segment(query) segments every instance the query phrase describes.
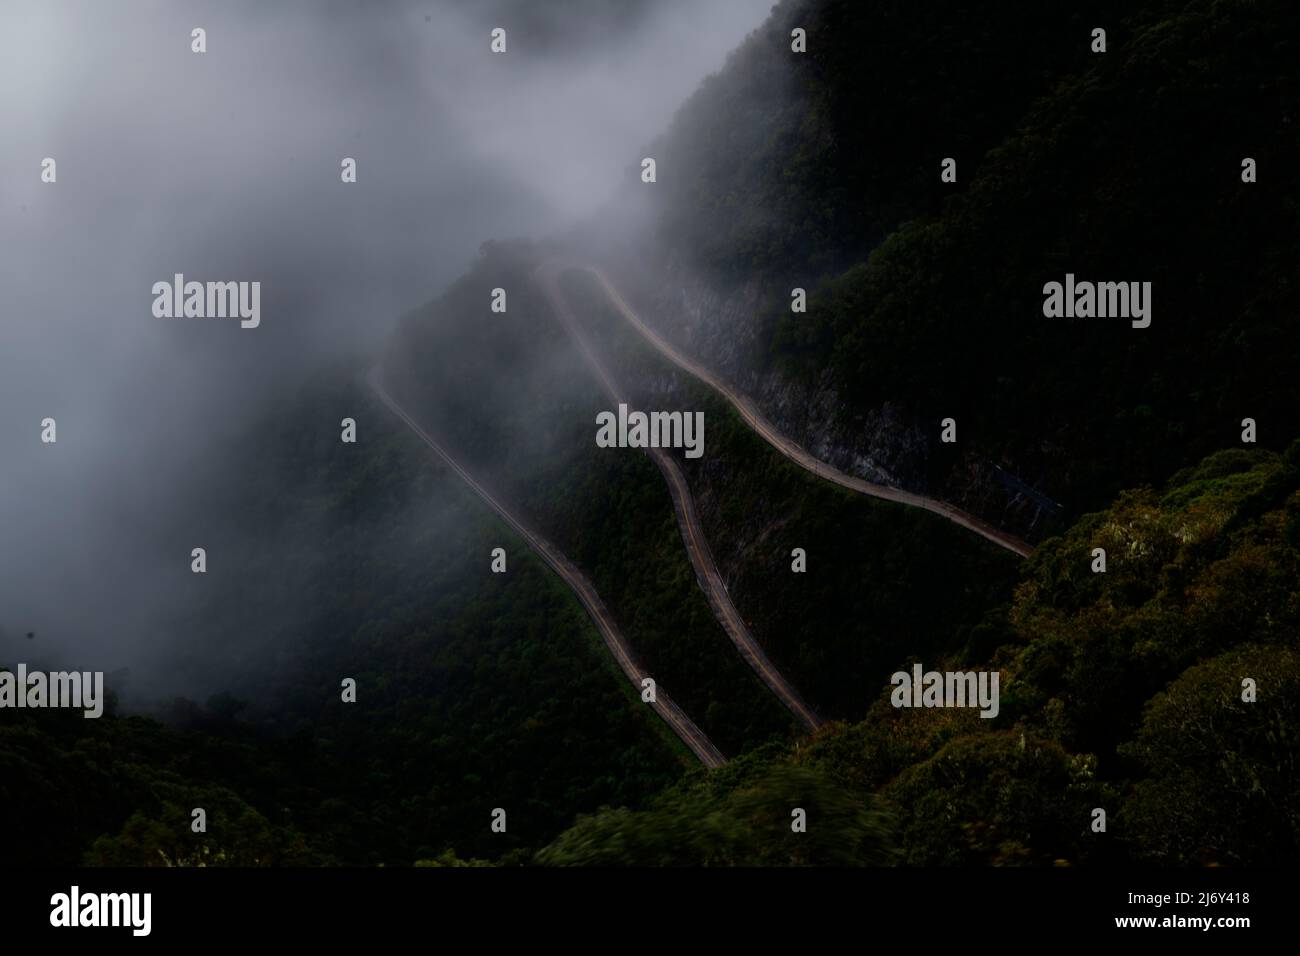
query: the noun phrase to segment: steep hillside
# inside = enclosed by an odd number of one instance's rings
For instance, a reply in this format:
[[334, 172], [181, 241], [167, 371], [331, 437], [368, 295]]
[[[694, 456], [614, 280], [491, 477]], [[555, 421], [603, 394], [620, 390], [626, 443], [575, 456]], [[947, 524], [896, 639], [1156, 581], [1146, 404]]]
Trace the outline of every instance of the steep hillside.
[[[686, 262], [734, 280], [773, 270], [783, 278], [836, 272], [860, 258], [903, 221], [937, 212], [953, 188], [937, 189], [939, 158], [955, 155], [964, 161], [958, 190], [973, 177], [985, 152], [1002, 141], [1033, 100], [1088, 64], [1090, 29], [1109, 25], [1117, 43], [1124, 35], [1120, 17], [1138, 13], [1132, 4], [1111, 0], [1090, 4], [1087, 12], [1025, 0], [985, 5], [946, 0], [919, 5], [902, 0], [783, 0], [769, 18], [680, 109], [671, 128], [649, 147], [663, 171], [656, 203], [663, 210], [658, 233]], [[791, 54], [792, 29], [806, 31], [807, 54]], [[1155, 3], [1156, 9], [1177, 7], [1178, 3]]]
[[[808, 815], [808, 846], [789, 836], [762, 844], [788, 863], [831, 860], [820, 840], [841, 822], [845, 800], [863, 820], [876, 813], [876, 839], [850, 855], [853, 862], [870, 865], [892, 850], [911, 865], [1140, 862], [1170, 865], [1285, 863], [1300, 850], [1300, 786], [1293, 752], [1300, 724], [1300, 447], [1297, 441], [1285, 454], [1222, 452], [1175, 476], [1163, 490], [1135, 489], [1044, 546], [1028, 564], [1011, 609], [991, 614], [985, 625], [988, 665], [1001, 671], [1002, 713], [986, 721], [971, 709], [895, 709], [885, 686], [864, 722], [829, 726], [804, 747], [766, 755], [747, 766], [747, 800], [776, 809], [809, 796], [826, 810]], [[683, 814], [675, 825], [675, 853], [648, 837], [650, 824], [671, 807], [687, 804], [710, 785], [690, 774], [642, 812], [607, 811], [580, 823], [539, 856], [544, 862], [598, 863], [609, 844], [629, 847], [630, 862], [698, 862], [695, 846], [716, 823], [705, 813]], [[1091, 548], [1104, 545], [1112, 556], [1105, 574], [1091, 573]], [[1105, 833], [1091, 830], [1095, 807], [1108, 812]], [[1244, 679], [1255, 681], [1256, 700], [1243, 701]], [[769, 818], [749, 825], [753, 845]], [[801, 786], [787, 786], [793, 773], [805, 774]], [[738, 862], [724, 854], [707, 862]]]
[[[602, 343], [603, 361], [638, 408], [696, 410], [705, 416], [705, 454], [682, 462], [706, 532], [732, 597], [759, 641], [824, 717], [860, 720], [870, 703], [873, 688], [910, 654], [929, 659], [959, 653], [988, 609], [1009, 600], [1020, 559], [965, 529], [919, 509], [869, 498], [817, 478], [781, 456], [752, 431], [721, 398], [659, 356], [618, 317], [589, 274], [574, 271], [563, 283], [589, 334]], [[794, 549], [802, 549], [805, 571], [792, 571]]]
[[[224, 692], [158, 706], [158, 717], [17, 712], [0, 723], [0, 819], [24, 821], [5, 841], [6, 864], [856, 865], [1291, 864], [1300, 850], [1300, 478], [1299, 289], [1300, 11], [1281, 0], [1100, 0], [1083, 13], [1031, 0], [974, 6], [955, 0], [786, 0], [646, 147], [659, 163], [654, 185], [630, 177], [627, 205], [562, 241], [495, 240], [439, 298], [404, 318], [381, 363], [391, 392], [454, 457], [588, 575], [646, 668], [732, 760], [707, 773], [627, 684], [574, 593], [365, 387], [368, 356], [331, 369], [227, 450], [230, 468], [197, 492], [211, 506], [210, 573], [159, 578], [184, 606], [174, 670]], [[705, 414], [704, 455], [678, 458], [727, 595], [768, 657], [830, 723], [808, 736], [740, 656], [703, 592], [662, 473], [640, 449], [597, 447], [596, 415], [612, 404], [536, 281], [538, 266], [561, 258], [599, 261], [653, 325], [758, 400], [785, 433], [840, 469], [951, 501], [1038, 544], [1025, 561], [935, 514], [853, 494], [809, 475], [772, 450], [723, 401], [644, 346], [591, 283], [572, 273], [560, 283], [596, 350], [640, 407]], [[473, 15], [510, 16], [536, 57], [634, 29], [652, 8], [572, 0], [553, 18], [536, 5], [496, 0]], [[999, 673], [999, 711], [894, 708], [889, 677], [912, 665]], [[1066, 277], [1152, 283], [1152, 323], [1045, 317], [1043, 287]], [[208, 808], [209, 837], [191, 839], [187, 815]], [[790, 312], [792, 287], [809, 291], [807, 313]], [[489, 829], [495, 807], [509, 810], [507, 833]], [[790, 51], [792, 29], [807, 30], [808, 53]], [[942, 158], [957, 159], [957, 182], [940, 181]], [[356, 419], [358, 442], [339, 441], [343, 418]], [[1093, 27], [1107, 28], [1107, 52], [1090, 50]], [[957, 442], [939, 442], [944, 417], [956, 419]], [[340, 701], [342, 678], [357, 680], [357, 702]], [[807, 833], [790, 829], [794, 807], [807, 812]], [[506, 550], [507, 573], [489, 570], [496, 547]], [[1244, 418], [1257, 422], [1258, 442], [1242, 443]], [[1257, 163], [1258, 182], [1242, 181], [1243, 157]]]
[[[494, 493], [501, 496], [588, 575], [646, 669], [729, 756], [791, 731], [791, 719], [738, 655], [710, 609], [683, 548], [667, 488], [656, 466], [638, 449], [599, 449], [595, 442], [596, 413], [610, 405], [530, 276], [550, 249], [518, 242], [489, 244], [470, 272], [435, 302], [407, 318], [385, 365], [412, 412]], [[491, 311], [492, 289], [506, 291], [506, 312]]]
[[[1300, 291], [1290, 277], [1300, 249], [1295, 154], [1300, 148], [1300, 13], [1283, 1], [1100, 4], [1083, 16], [1052, 5], [866, 4], [790, 1], [692, 99], [654, 149], [661, 175], [647, 201], [657, 211], [657, 264], [635, 294], [662, 329], [756, 395], [793, 434], [862, 474], [876, 463], [889, 478], [956, 502], [1023, 533], [1041, 534], [1109, 501], [1120, 489], [1160, 478], [1239, 437], [1243, 417], [1257, 420], [1260, 444], [1279, 449], [1297, 432]], [[1043, 287], [1069, 273], [1083, 280], [1152, 283], [1152, 325], [1138, 330], [1123, 319], [1046, 318]], [[793, 24], [808, 28], [809, 53], [791, 54], [788, 35]], [[790, 289], [798, 285], [812, 294], [806, 315], [790, 313]], [[957, 444], [939, 442], [939, 421], [957, 419]], [[1092, 27], [1107, 27], [1107, 52], [1090, 52]], [[943, 157], [957, 159], [957, 183], [939, 180]], [[1242, 160], [1257, 163], [1258, 182], [1242, 182]], [[1027, 487], [1065, 508], [1042, 511]]]

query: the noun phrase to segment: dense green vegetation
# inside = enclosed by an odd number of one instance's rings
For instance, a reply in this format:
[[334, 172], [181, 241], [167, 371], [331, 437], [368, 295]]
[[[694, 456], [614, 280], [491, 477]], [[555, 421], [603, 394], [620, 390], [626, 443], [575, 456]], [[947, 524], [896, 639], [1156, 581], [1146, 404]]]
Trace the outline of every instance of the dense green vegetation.
[[[609, 810], [585, 817], [535, 858], [538, 864], [552, 866], [643, 865], [683, 866], [889, 865], [897, 854], [890, 842], [890, 821], [880, 801], [860, 798], [816, 770], [783, 762], [772, 763], [764, 751], [750, 753], [717, 772], [696, 771], [660, 796], [645, 811]], [[796, 833], [791, 829], [793, 807], [806, 813], [807, 831]]]
[[[1300, 790], [1294, 743], [1300, 733], [1300, 575], [1300, 446], [1298, 441], [1285, 454], [1222, 452], [1175, 477], [1162, 492], [1138, 488], [1043, 547], [1028, 564], [1012, 606], [990, 614], [988, 662], [1002, 672], [1002, 713], [987, 721], [968, 709], [895, 710], [883, 692], [864, 722], [830, 726], [805, 746], [757, 760], [746, 770], [771, 800], [771, 821], [826, 785], [889, 824], [887, 835], [856, 861], [875, 862], [882, 846], [913, 865], [1099, 863], [1125, 860], [1167, 864], [1286, 863], [1300, 850]], [[702, 807], [690, 803], [700, 784], [688, 775], [656, 803], [639, 812], [609, 811], [583, 822], [538, 857], [549, 862], [602, 862], [609, 844], [626, 848], [622, 863], [662, 862], [671, 857], [652, 839], [654, 827], [681, 806], [675, 825], [682, 863], [697, 858], [691, 845], [716, 825]], [[1107, 573], [1091, 573], [1091, 550], [1108, 548]], [[1091, 831], [1092, 810], [1100, 806], [1109, 814], [1105, 834]], [[1258, 700], [1242, 701], [1244, 678], [1257, 682]], [[795, 770], [809, 774], [805, 786], [785, 786]]]
[[[841, 398], [841, 422], [891, 402], [917, 423], [957, 417], [960, 445], [942, 446], [933, 427], [916, 466], [933, 494], [958, 501], [969, 487], [972, 460], [999, 461], [1078, 514], [1106, 505], [1121, 488], [1162, 481], [1174, 470], [1238, 439], [1243, 417], [1257, 419], [1261, 444], [1278, 450], [1297, 432], [1300, 290], [1290, 277], [1300, 253], [1300, 172], [1290, 158], [1300, 152], [1300, 10], [1284, 0], [1101, 3], [1082, 13], [1055, 4], [858, 3], [847, 0], [788, 0], [719, 75], [703, 86], [657, 146], [662, 175], [660, 237], [686, 263], [704, 264], [724, 283], [764, 276], [770, 295], [751, 359], [808, 382], [829, 382]], [[1046, 319], [1041, 287], [1069, 272], [1085, 280], [1152, 281], [1153, 323], [1139, 331], [1121, 319]], [[791, 285], [818, 290], [804, 316], [788, 312]], [[787, 38], [793, 24], [809, 29], [809, 54], [791, 55]], [[1108, 52], [1089, 52], [1093, 26], [1108, 28]], [[940, 182], [940, 159], [958, 159], [958, 183]], [[1258, 161], [1259, 182], [1242, 183], [1242, 158]]]

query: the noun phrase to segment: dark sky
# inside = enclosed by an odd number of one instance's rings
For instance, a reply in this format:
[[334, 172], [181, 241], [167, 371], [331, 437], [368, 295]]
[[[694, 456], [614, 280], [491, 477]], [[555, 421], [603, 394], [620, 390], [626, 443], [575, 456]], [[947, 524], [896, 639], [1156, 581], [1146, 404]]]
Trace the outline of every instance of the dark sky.
[[[550, 235], [595, 213], [686, 96], [767, 13], [771, 0], [664, 0], [606, 16], [590, 3], [473, 2], [194, 2], [6, 0], [0, 6], [0, 578], [0, 661], [57, 659], [66, 667], [109, 670], [138, 663], [156, 642], [176, 639], [159, 624], [168, 597], [151, 584], [189, 554], [157, 553], [150, 527], [183, 507], [197, 470], [220, 476], [222, 464], [207, 454], [217, 438], [275, 410], [275, 394], [330, 355], [375, 349], [400, 314], [426, 301], [460, 273], [486, 238]], [[261, 327], [241, 330], [238, 321], [154, 319], [150, 287], [178, 272], [194, 279], [262, 282]], [[47, 415], [58, 420], [58, 444], [41, 445], [38, 424]], [[339, 164], [344, 155], [358, 160], [358, 184], [342, 185]], [[491, 55], [488, 31], [505, 26], [511, 49]], [[190, 30], [207, 30], [208, 53], [190, 52]], [[40, 183], [44, 157], [57, 160], [57, 184]]]

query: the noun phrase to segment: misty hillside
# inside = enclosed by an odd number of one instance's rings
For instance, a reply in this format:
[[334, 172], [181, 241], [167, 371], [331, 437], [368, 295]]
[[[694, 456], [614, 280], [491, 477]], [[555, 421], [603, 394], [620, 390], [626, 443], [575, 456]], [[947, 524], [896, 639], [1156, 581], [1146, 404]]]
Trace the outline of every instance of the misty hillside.
[[[157, 505], [171, 520], [138, 535], [183, 554], [201, 529], [213, 572], [196, 577], [181, 563], [140, 579], [157, 592], [154, 669], [185, 691], [149, 686], [147, 714], [112, 704], [102, 721], [25, 710], [0, 722], [0, 818], [17, 822], [0, 863], [104, 866], [1213, 865], [1290, 863], [1300, 849], [1300, 645], [1300, 409], [1296, 94], [1300, 94], [1300, 13], [1280, 0], [1102, 0], [1084, 14], [1030, 1], [782, 0], [667, 121], [639, 132], [659, 178], [642, 184], [627, 143], [642, 121], [635, 77], [590, 67], [621, 50], [671, 50], [695, 4], [491, 1], [450, 19], [481, 34], [501, 18], [525, 54], [484, 71], [437, 136], [465, 148], [455, 169], [492, 168], [491, 176], [389, 177], [373, 234], [358, 215], [351, 239], [403, 280], [366, 308], [368, 288], [326, 259], [306, 270], [296, 322], [324, 315], [322, 339], [298, 359], [292, 334], [254, 363], [191, 367], [248, 394], [202, 447], [174, 451], [198, 475]], [[642, 336], [598, 277], [606, 276], [651, 327], [744, 393], [809, 455], [870, 481], [926, 493], [929, 508], [844, 487], [786, 454], [734, 405]], [[698, 459], [594, 442], [613, 389], [641, 408], [704, 414], [706, 443]], [[1042, 285], [1064, 277], [1153, 283], [1153, 324], [1044, 318]], [[1000, 712], [893, 706], [892, 673], [916, 665], [1000, 674]], [[620, 667], [607, 625], [724, 759], [702, 766], [681, 731]], [[600, 144], [615, 195], [604, 207], [574, 142]], [[324, 219], [292, 219], [325, 246], [336, 215], [303, 192]], [[285, 378], [266, 399], [249, 370], [284, 360]], [[132, 567], [137, 555], [78, 545], [104, 567]], [[605, 616], [560, 568], [557, 553], [592, 584]], [[210, 808], [210, 834], [196, 838], [185, 826], [192, 806]], [[988, 535], [949, 504], [1034, 544]], [[774, 686], [783, 680], [815, 714], [807, 721]], [[809, 291], [807, 313], [789, 311], [794, 286]], [[959, 440], [941, 443], [938, 422], [952, 416]], [[791, 806], [807, 810], [808, 832], [791, 830]], [[576, 77], [564, 76], [565, 51], [583, 54]], [[1242, 182], [1242, 157], [1257, 161], [1259, 182]], [[807, 30], [808, 53], [790, 51], [793, 29]], [[943, 158], [957, 159], [957, 182], [940, 181]], [[509, 809], [508, 831], [489, 828], [495, 808]], [[1089, 49], [1096, 26], [1107, 29], [1107, 52]], [[547, 134], [496, 139], [491, 126]], [[412, 6], [399, 28], [433, 22]], [[343, 419], [355, 419], [358, 441], [339, 440]], [[1109, 830], [1089, 829], [1095, 808], [1106, 809]], [[1258, 422], [1258, 442], [1241, 441], [1246, 417]], [[709, 30], [736, 25], [714, 6]]]
[[[696, 582], [675, 524], [669, 492], [654, 465], [641, 453], [608, 454], [592, 442], [592, 421], [605, 403], [595, 380], [529, 277], [546, 252], [527, 243], [492, 243], [476, 266], [435, 302], [407, 317], [384, 364], [387, 376], [403, 402], [493, 494], [498, 495], [559, 550], [585, 570], [650, 672], [727, 754], [738, 752], [789, 732], [789, 720], [729, 645]], [[508, 289], [508, 312], [495, 314], [488, 309], [492, 287]]]
[[[1089, 67], [1087, 36], [1093, 25], [1109, 25], [1119, 41], [1118, 17], [1130, 13], [1133, 4], [1110, 1], [1088, 5], [1088, 13], [1025, 0], [983, 5], [941, 0], [918, 7], [903, 0], [857, 3], [847, 0], [783, 0], [765, 23], [679, 109], [670, 128], [648, 147], [666, 171], [660, 186], [658, 236], [686, 263], [736, 280], [769, 269], [791, 280], [840, 271], [865, 256], [902, 222], [939, 212], [953, 189], [937, 189], [938, 159], [948, 155], [963, 158], [961, 183], [971, 181], [985, 153], [1005, 139], [1035, 99], [1051, 91], [1060, 80]], [[807, 54], [791, 53], [791, 30], [806, 30]]]
[[[471, 264], [485, 239], [555, 234], [591, 215], [620, 180], [623, 157], [668, 123], [675, 108], [766, 13], [767, 0], [700, 5], [684, 0], [621, 3], [448, 0], [325, 0], [268, 5], [262, 0], [142, 0], [123, 5], [87, 0], [16, 0], [0, 4], [0, 170], [0, 286], [6, 293], [0, 344], [0, 529], [0, 661], [25, 657], [131, 673], [129, 707], [176, 693], [206, 696], [219, 669], [196, 667], [182, 675], [154, 665], [183, 641], [169, 623], [190, 609], [189, 549], [222, 535], [205, 489], [240, 481], [224, 451], [328, 362], [365, 362], [380, 351], [401, 314], [437, 296]], [[151, 313], [153, 284], [181, 272], [191, 281], [260, 281], [262, 316], [257, 328], [206, 319], [160, 319]], [[57, 449], [32, 439], [47, 415], [59, 423]], [[191, 122], [182, 136], [157, 133], [197, 109], [214, 122]], [[491, 29], [509, 30], [509, 53], [491, 52]], [[192, 52], [190, 30], [207, 28], [208, 52]], [[42, 157], [57, 161], [57, 181], [42, 182]], [[343, 159], [356, 162], [356, 181], [343, 181]]]
[[[219, 674], [228, 689], [201, 702], [177, 696], [148, 717], [111, 710], [99, 721], [56, 712], [7, 711], [0, 727], [0, 815], [28, 823], [0, 858], [10, 865], [403, 865], [453, 848], [467, 855], [532, 852], [572, 821], [572, 807], [636, 804], [679, 775], [690, 755], [630, 694], [574, 595], [359, 384], [354, 367], [329, 368], [228, 450], [243, 474], [239, 485], [205, 489], [229, 525], [214, 549], [236, 572], [212, 576], [189, 616], [176, 622], [170, 670]], [[339, 445], [336, 414], [321, 418], [323, 408], [358, 415], [363, 440], [354, 446]], [[479, 823], [489, 807], [505, 804], [517, 815], [504, 842]], [[194, 806], [209, 810], [208, 837], [191, 834], [187, 822]], [[508, 548], [510, 574], [486, 573], [494, 546]], [[342, 678], [357, 680], [357, 704], [340, 703]]]
[[[645, 201], [656, 209], [654, 260], [637, 301], [663, 330], [757, 396], [780, 422], [838, 464], [944, 497], [1018, 531], [1039, 536], [1108, 501], [1120, 488], [1152, 481], [1240, 438], [1242, 418], [1255, 418], [1261, 444], [1279, 449], [1299, 433], [1297, 286], [1289, 278], [1300, 249], [1295, 154], [1300, 146], [1300, 14], [1286, 2], [1101, 3], [1082, 14], [1051, 4], [787, 2], [680, 110], [671, 128], [650, 147], [661, 175]], [[1141, 331], [1120, 320], [1045, 319], [1041, 287], [1069, 272], [1091, 280], [1151, 281], [1154, 323]], [[1064, 508], [1060, 514], [998, 484], [994, 463]], [[796, 24], [808, 30], [808, 54], [791, 54], [788, 35]], [[790, 288], [811, 293], [807, 314], [790, 314]], [[957, 445], [939, 443], [939, 420], [958, 421]], [[1107, 53], [1089, 51], [1094, 26], [1107, 28]], [[957, 183], [940, 182], [940, 160], [957, 159]], [[1257, 161], [1258, 182], [1242, 183], [1242, 158]]]

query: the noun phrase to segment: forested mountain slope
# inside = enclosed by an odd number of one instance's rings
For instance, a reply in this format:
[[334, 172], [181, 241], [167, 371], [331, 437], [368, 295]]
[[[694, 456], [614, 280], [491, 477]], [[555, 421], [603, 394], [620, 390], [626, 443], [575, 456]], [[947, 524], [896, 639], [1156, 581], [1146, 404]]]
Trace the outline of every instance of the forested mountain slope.
[[[1162, 489], [1136, 488], [1043, 547], [1027, 564], [1012, 604], [987, 616], [983, 644], [946, 663], [965, 668], [996, 667], [1002, 674], [1002, 712], [991, 721], [968, 709], [896, 709], [885, 686], [863, 722], [828, 726], [803, 747], [754, 755], [726, 776], [688, 775], [642, 812], [610, 811], [586, 818], [538, 857], [549, 864], [587, 864], [606, 860], [611, 845], [628, 849], [627, 863], [843, 862], [845, 848], [831, 837], [845, 828], [856, 864], [891, 859], [917, 865], [1138, 862], [1174, 865], [1287, 863], [1300, 851], [1300, 803], [1294, 743], [1300, 733], [1300, 591], [1300, 442], [1284, 453], [1224, 451], [1177, 475]], [[809, 799], [808, 841], [774, 829], [800, 797]], [[741, 819], [711, 811], [720, 801], [767, 810]], [[1092, 547], [1105, 546], [1113, 557], [1105, 574], [1090, 572]], [[1108, 813], [1105, 833], [1091, 830], [1096, 807]], [[1243, 700], [1244, 679], [1254, 680], [1256, 699]]]
[[[1279, 1], [1092, 4], [1085, 15], [1056, 4], [865, 3], [789, 0], [680, 111], [672, 128], [647, 149], [658, 160], [659, 181], [641, 196], [655, 214], [654, 241], [639, 256], [654, 265], [640, 301], [668, 333], [765, 400], [796, 436], [859, 472], [877, 465], [898, 482], [953, 501], [1018, 531], [1039, 535], [1107, 502], [1121, 489], [1162, 477], [1239, 438], [1244, 417], [1256, 419], [1260, 444], [1279, 450], [1300, 432], [1297, 335], [1300, 172], [1289, 158], [1300, 152], [1300, 11]], [[1046, 318], [1043, 287], [1069, 273], [1081, 280], [1152, 283], [1152, 323], [1143, 330], [1122, 319]], [[993, 463], [1065, 508], [1043, 512], [999, 484]], [[807, 314], [790, 312], [790, 290], [797, 285], [811, 292]], [[950, 416], [959, 424], [956, 444], [939, 442], [939, 421]], [[808, 30], [808, 53], [790, 52], [790, 29]], [[1107, 29], [1107, 52], [1091, 52], [1093, 27]], [[957, 182], [942, 183], [940, 162], [957, 160]], [[1242, 182], [1245, 158], [1256, 163], [1257, 182]]]
[[[1300, 12], [1279, 0], [1102, 0], [1084, 14], [1029, 0], [973, 7], [958, 0], [786, 0], [646, 148], [659, 160], [656, 184], [630, 183], [653, 228], [597, 243], [632, 221], [616, 216], [563, 242], [493, 241], [463, 278], [403, 322], [383, 363], [404, 403], [484, 483], [533, 521], [592, 579], [642, 659], [733, 762], [704, 773], [626, 686], [574, 596], [363, 388], [363, 362], [329, 372], [230, 451], [241, 480], [205, 490], [226, 530], [211, 539], [220, 569], [180, 626], [221, 651], [195, 655], [190, 666], [230, 675], [231, 692], [169, 707], [167, 722], [110, 714], [99, 722], [24, 712], [0, 726], [0, 817], [26, 821], [5, 844], [16, 863], [454, 864], [467, 857], [507, 864], [819, 864], [1292, 863], [1300, 846], [1295, 750], [1300, 718], [1300, 399], [1298, 342]], [[646, 405], [707, 413], [707, 454], [683, 465], [730, 596], [767, 652], [832, 723], [806, 737], [737, 655], [699, 591], [661, 474], [638, 449], [596, 447], [594, 415], [610, 406], [532, 281], [536, 267], [556, 255], [600, 259], [666, 334], [773, 408], [772, 419], [836, 465], [924, 490], [1035, 539], [1039, 549], [1024, 562], [928, 514], [853, 496], [788, 466], [713, 397], [645, 353], [592, 297], [583, 315], [609, 363]], [[891, 707], [889, 672], [912, 664], [1001, 673], [1001, 713]], [[1043, 284], [1065, 277], [1153, 283], [1152, 324], [1043, 316]], [[999, 483], [993, 464], [1065, 507], [1050, 510]], [[185, 826], [192, 806], [209, 807], [211, 840], [192, 841]], [[568, 36], [545, 22], [520, 32], [553, 46]], [[360, 442], [339, 443], [342, 417], [358, 419]], [[808, 549], [809, 573], [791, 576], [793, 547]], [[792, 286], [810, 291], [808, 312], [790, 313]], [[809, 811], [807, 835], [790, 831], [791, 806]], [[488, 814], [508, 807], [509, 832], [491, 833]], [[358, 680], [358, 703], [340, 702], [341, 678]], [[943, 417], [957, 419], [957, 443], [938, 441]], [[506, 549], [508, 573], [489, 571], [492, 548]], [[1242, 419], [1257, 421], [1258, 443], [1242, 447]], [[808, 53], [790, 52], [793, 28], [807, 30]], [[940, 181], [942, 158], [957, 159], [957, 182]], [[1107, 52], [1091, 52], [1094, 27], [1107, 28]], [[1107, 832], [1090, 830], [1094, 809], [1108, 811]], [[1242, 181], [1244, 157], [1257, 163], [1258, 182]]]

